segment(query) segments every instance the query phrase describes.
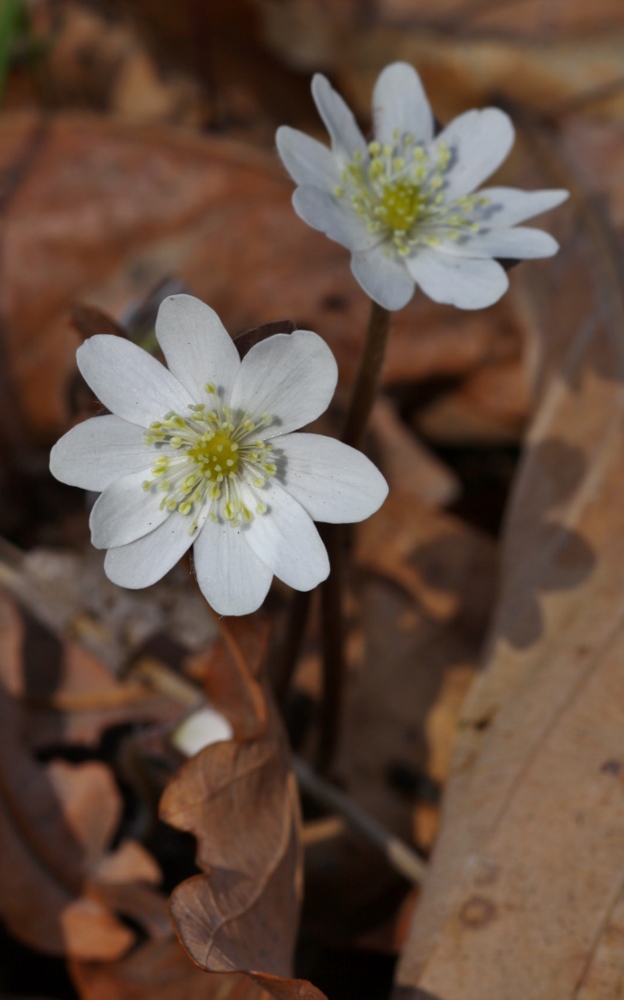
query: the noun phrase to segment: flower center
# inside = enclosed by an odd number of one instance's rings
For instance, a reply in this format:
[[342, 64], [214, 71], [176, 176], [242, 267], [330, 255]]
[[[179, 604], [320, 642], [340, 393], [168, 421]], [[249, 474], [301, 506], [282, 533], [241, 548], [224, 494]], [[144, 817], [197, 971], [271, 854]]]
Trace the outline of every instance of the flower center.
[[381, 240], [390, 240], [399, 254], [405, 257], [417, 246], [436, 246], [443, 240], [456, 241], [480, 229], [476, 210], [489, 204], [489, 199], [478, 195], [457, 198], [451, 202], [446, 201], [444, 190], [452, 155], [447, 145], [441, 142], [432, 150], [416, 143], [413, 136], [395, 131], [392, 144], [381, 145], [377, 140], [369, 143], [367, 159], [358, 150], [342, 172], [343, 185], [336, 188], [333, 193], [338, 199], [346, 198], [358, 215], [364, 219], [369, 233], [379, 233]]
[[219, 481], [218, 476], [224, 472], [229, 475], [237, 474], [239, 463], [239, 446], [231, 437], [229, 431], [223, 430], [208, 431], [198, 436], [195, 442], [187, 450], [187, 455], [196, 462], [202, 474], [213, 482]]
[[153, 445], [159, 453], [151, 472], [154, 479], [143, 481], [145, 492], [162, 491], [161, 509], [167, 508], [184, 516], [193, 515], [188, 534], [197, 531], [199, 516], [205, 511], [212, 521], [225, 520], [234, 525], [253, 520], [255, 514], [264, 514], [268, 508], [257, 493], [278, 470], [272, 456], [273, 446], [258, 436], [258, 431], [273, 421], [266, 413], [260, 421], [254, 421], [247, 413], [237, 412], [235, 416], [229, 407], [221, 403], [215, 385], [209, 384], [205, 388], [211, 398], [209, 404], [190, 405], [192, 416], [184, 417], [174, 412], [167, 413], [163, 420], [152, 423], [145, 435], [146, 443]]
[[376, 214], [379, 219], [391, 230], [395, 232], [404, 232], [410, 229], [418, 217], [422, 205], [424, 200], [421, 195], [419, 186], [409, 181], [399, 181], [394, 185], [388, 185], [383, 191]]

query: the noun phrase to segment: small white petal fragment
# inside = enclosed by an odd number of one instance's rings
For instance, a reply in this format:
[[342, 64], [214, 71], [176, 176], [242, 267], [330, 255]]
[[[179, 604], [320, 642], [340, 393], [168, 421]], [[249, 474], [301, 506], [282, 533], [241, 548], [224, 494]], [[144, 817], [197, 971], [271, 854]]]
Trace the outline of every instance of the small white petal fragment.
[[319, 435], [304, 433], [283, 436], [276, 445], [286, 458], [284, 485], [290, 495], [301, 504], [313, 520], [332, 523], [358, 522], [372, 515], [382, 504], [388, 493], [388, 485], [384, 477], [368, 458], [358, 451], [336, 440]]
[[50, 457], [50, 467], [53, 475], [62, 482], [88, 490], [102, 491], [112, 482], [126, 474], [148, 469], [153, 460], [153, 451], [145, 442], [144, 429], [112, 415], [104, 415], [89, 419], [73, 427], [53, 446]]
[[189, 549], [194, 539], [188, 534], [188, 527], [185, 519], [178, 516], [172, 516], [159, 527], [129, 544], [109, 549], [105, 558], [104, 567], [107, 576], [115, 584], [130, 589], [139, 589], [153, 585], [169, 572]]
[[302, 132], [287, 126], [281, 126], [276, 132], [276, 142], [279, 154], [289, 173], [298, 184], [307, 185], [331, 192], [341, 181], [340, 169], [334, 155], [326, 146]]
[[268, 508], [267, 515], [255, 518], [245, 535], [246, 540], [255, 553], [282, 581], [295, 589], [304, 591], [311, 590], [329, 575], [329, 563], [326, 550], [310, 517], [299, 503], [284, 489], [271, 480], [261, 492], [262, 499]]
[[372, 102], [375, 139], [382, 143], [392, 143], [396, 132], [411, 134], [416, 142], [429, 142], [433, 136], [433, 115], [419, 76], [415, 69], [407, 63], [399, 62], [388, 65], [380, 74], [375, 85]]
[[156, 322], [156, 335], [164, 354], [170, 371], [185, 387], [195, 403], [205, 402], [205, 385], [209, 382], [222, 386], [229, 392], [241, 362], [238, 351], [215, 311], [195, 297], [184, 294], [167, 297], [160, 306]]
[[366, 154], [366, 143], [353, 114], [343, 99], [332, 87], [327, 78], [320, 74], [315, 74], [312, 81], [312, 94], [320, 115], [331, 138], [333, 152], [341, 163], [349, 159], [357, 152]]
[[420, 284], [427, 295], [435, 301], [452, 305], [469, 310], [483, 308], [491, 305], [500, 299], [508, 287], [508, 278], [503, 268], [494, 259], [479, 260], [432, 252], [424, 252], [409, 261], [409, 269], [414, 279]]
[[232, 409], [245, 408], [252, 418], [260, 418], [264, 413], [272, 415], [264, 433], [264, 437], [269, 438], [295, 430], [309, 423], [326, 410], [335, 390], [338, 374], [335, 358], [326, 343], [316, 333], [298, 330], [289, 335], [279, 334], [271, 337], [254, 346], [244, 358], [233, 387], [230, 403]]
[[[194, 547], [194, 563], [198, 584], [208, 602], [219, 615], [243, 615], [251, 613], [260, 607], [268, 592], [274, 573], [250, 548], [246, 541], [250, 527], [233, 527], [227, 523], [208, 520]], [[264, 521], [262, 516], [255, 521]]]
[[209, 706], [205, 706], [191, 714], [179, 725], [175, 728], [169, 738], [170, 743], [183, 754], [188, 757], [194, 756], [206, 747], [215, 743], [232, 739], [233, 735], [233, 729], [226, 717]]
[[77, 364], [83, 376], [100, 401], [115, 415], [132, 423], [145, 427], [169, 410], [185, 412], [190, 401], [188, 392], [168, 370], [145, 351], [129, 341], [110, 335], [96, 335], [83, 343], [77, 350]]

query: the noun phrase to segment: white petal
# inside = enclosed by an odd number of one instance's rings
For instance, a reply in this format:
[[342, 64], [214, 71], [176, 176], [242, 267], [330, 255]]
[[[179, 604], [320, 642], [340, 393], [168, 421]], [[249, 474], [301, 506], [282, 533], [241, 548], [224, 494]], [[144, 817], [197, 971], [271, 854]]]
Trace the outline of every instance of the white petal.
[[444, 243], [440, 250], [451, 255], [479, 258], [499, 258], [524, 259], [550, 257], [558, 251], [559, 245], [551, 235], [541, 230], [524, 227], [518, 227], [511, 229], [495, 229], [469, 237], [457, 243], [449, 241]]
[[142, 490], [142, 482], [151, 477], [149, 468], [136, 473], [129, 474], [110, 483], [95, 503], [90, 516], [91, 542], [97, 548], [108, 548], [124, 545], [151, 532], [171, 516], [171, 511], [159, 509], [164, 494], [155, 488], [149, 491]]
[[354, 253], [351, 262], [351, 271], [368, 296], [384, 308], [391, 311], [401, 309], [412, 297], [414, 290], [414, 283], [403, 262], [396, 259], [385, 244], [366, 251]]
[[205, 384], [212, 383], [225, 388], [227, 394], [236, 375], [240, 362], [238, 351], [215, 311], [194, 296], [180, 294], [166, 298], [160, 306], [156, 322], [156, 335], [165, 356], [169, 369], [197, 402], [207, 402]]
[[89, 490], [102, 491], [113, 481], [131, 472], [143, 470], [149, 467], [156, 456], [153, 447], [146, 445], [144, 438], [144, 429], [112, 415], [105, 415], [86, 420], [68, 431], [52, 448], [50, 458], [50, 468], [54, 476], [62, 482]]
[[429, 142], [433, 136], [433, 116], [419, 76], [415, 69], [407, 63], [397, 62], [386, 67], [379, 76], [373, 92], [373, 117], [375, 138], [382, 143], [392, 143], [395, 130], [402, 134], [408, 133], [418, 142]]
[[296, 212], [302, 220], [312, 227], [323, 232], [331, 239], [352, 251], [366, 249], [379, 243], [379, 236], [368, 232], [363, 220], [348, 204], [317, 188], [303, 186], [296, 189], [292, 197], [292, 202]]
[[95, 335], [80, 346], [77, 352], [77, 362], [82, 375], [102, 403], [117, 416], [130, 422], [145, 427], [153, 421], [162, 419], [166, 413], [172, 410], [184, 414], [190, 401], [189, 393], [165, 367], [136, 345], [122, 338], [109, 335]]
[[105, 558], [104, 567], [106, 574], [110, 580], [118, 585], [131, 589], [138, 589], [150, 586], [163, 577], [179, 560], [190, 547], [197, 535], [189, 535], [189, 519], [174, 512], [166, 522], [148, 534], [126, 545], [109, 549]]
[[207, 601], [219, 615], [242, 615], [251, 613], [261, 606], [271, 584], [273, 572], [252, 550], [247, 543], [248, 529], [221, 522], [217, 523], [207, 520], [195, 544], [194, 551], [194, 565], [198, 583]]
[[479, 195], [487, 197], [491, 203], [479, 212], [479, 216], [487, 221], [490, 226], [504, 228], [513, 226], [529, 218], [547, 211], [559, 205], [569, 197], [569, 192], [561, 189], [543, 190], [527, 192], [512, 188], [499, 187], [482, 189]]
[[315, 74], [312, 81], [312, 94], [321, 117], [331, 138], [333, 151], [342, 163], [351, 159], [356, 151], [360, 150], [363, 154], [367, 154], [367, 146], [353, 114], [342, 98], [332, 87], [327, 79], [322, 74]]
[[295, 589], [305, 591], [312, 589], [329, 575], [329, 562], [324, 545], [313, 522], [302, 506], [273, 479], [258, 494], [268, 507], [268, 511], [262, 515], [257, 515], [245, 531], [245, 540], [258, 557], [284, 582]]
[[309, 331], [295, 331], [292, 335], [279, 334], [271, 337], [254, 346], [243, 359], [233, 388], [230, 402], [233, 409], [240, 408], [259, 420], [265, 412], [273, 418], [270, 426], [260, 432], [265, 439], [293, 431], [315, 419], [326, 410], [332, 398], [337, 381], [337, 365], [331, 350], [317, 334]]
[[429, 297], [437, 302], [450, 304], [465, 309], [475, 309], [487, 307], [500, 299], [509, 286], [508, 278], [500, 264], [493, 260], [481, 260], [454, 256], [430, 250], [419, 253], [407, 261], [411, 275]]
[[290, 175], [297, 184], [312, 186], [324, 190], [331, 191], [342, 181], [337, 161], [331, 151], [324, 145], [301, 131], [283, 125], [276, 132], [276, 142], [279, 154]]
[[334, 439], [314, 434], [298, 433], [281, 437], [276, 443], [276, 458], [282, 453], [286, 460], [283, 484], [288, 493], [301, 504], [313, 520], [334, 523], [350, 523], [366, 519], [379, 508], [388, 494], [388, 484], [374, 464], [360, 452]]
[[445, 177], [444, 195], [447, 202], [473, 191], [502, 164], [513, 144], [515, 132], [511, 120], [507, 114], [496, 108], [487, 108], [482, 110], [471, 110], [457, 117], [437, 136], [432, 145], [434, 160], [436, 156], [435, 150], [443, 141], [450, 150], [452, 155]]

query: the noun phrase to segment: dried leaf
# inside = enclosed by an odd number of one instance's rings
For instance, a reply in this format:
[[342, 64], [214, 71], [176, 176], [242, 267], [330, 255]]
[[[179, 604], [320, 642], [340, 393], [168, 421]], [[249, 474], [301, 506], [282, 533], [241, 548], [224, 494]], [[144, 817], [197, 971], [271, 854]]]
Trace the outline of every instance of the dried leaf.
[[301, 859], [298, 797], [295, 779], [289, 767], [288, 752], [276, 710], [270, 707], [265, 731], [254, 740], [221, 742], [207, 747], [183, 766], [167, 788], [161, 801], [161, 817], [171, 825], [194, 834], [198, 841], [197, 864], [209, 874], [196, 876], [177, 887], [170, 900], [171, 915], [184, 947], [196, 963], [210, 972], [243, 972], [254, 982], [279, 1000], [321, 1000], [323, 995], [309, 983], [290, 978], [292, 957], [296, 937], [301, 896]]
[[624, 107], [622, 43], [624, 20], [618, 0], [606, 0], [590, 5], [574, 0], [553, 7], [534, 0], [497, 4], [445, 0], [433, 6], [422, 0], [376, 0], [363, 19], [356, 4], [346, 0], [329, 5], [323, 0], [286, 0], [278, 5], [272, 0], [256, 0], [264, 14], [268, 37], [275, 50], [290, 64], [313, 71], [321, 67], [336, 72], [365, 119], [370, 115], [370, 93], [375, 76], [389, 61], [401, 59], [415, 64], [421, 74], [434, 107], [443, 120], [491, 99], [492, 94], [502, 95], [541, 112], [559, 112], [581, 104], [589, 113], [618, 120]]
[[442, 622], [456, 619], [470, 630], [480, 632], [488, 620], [494, 593], [497, 560], [494, 543], [483, 533], [469, 527], [455, 517], [433, 510], [415, 497], [398, 493], [390, 495], [377, 513], [357, 527], [354, 560], [360, 567], [386, 576], [407, 590], [432, 619]]
[[[42, 126], [26, 115], [6, 115], [0, 124], [0, 169], [14, 179], [3, 228], [5, 260], [0, 287], [5, 308], [7, 350], [23, 408], [32, 430], [48, 440], [68, 425], [65, 387], [75, 369], [74, 353], [78, 338], [67, 316], [75, 299], [117, 317], [150, 295], [156, 285], [176, 274], [185, 288], [212, 305], [232, 333], [272, 319], [286, 310], [299, 327], [320, 331], [336, 354], [343, 382], [353, 381], [369, 304], [350, 273], [348, 252], [301, 222], [291, 208], [292, 186], [274, 157], [224, 139], [195, 137], [183, 132], [131, 127], [92, 118], [58, 116]], [[385, 384], [472, 371], [484, 360], [517, 356], [523, 331], [507, 300], [478, 316], [441, 307], [419, 296], [395, 317], [384, 374]]]
[[435, 508], [445, 506], [457, 499], [461, 490], [460, 484], [450, 469], [434, 456], [405, 425], [391, 402], [380, 395], [374, 406], [369, 423], [369, 432], [377, 453], [378, 463], [393, 493], [402, 493], [415, 496], [418, 500]]
[[[154, 861], [138, 843], [126, 840], [112, 853], [108, 847], [121, 819], [122, 801], [109, 769], [97, 761], [77, 765], [58, 760], [42, 766], [30, 754], [22, 733], [24, 718], [20, 703], [0, 686], [0, 878], [4, 889], [0, 897], [0, 913], [9, 930], [20, 940], [48, 954], [66, 954], [85, 959], [115, 959], [124, 953], [136, 937], [114, 914], [124, 912], [154, 931], [157, 924], [156, 914], [160, 906], [160, 927], [165, 919], [164, 900], [144, 883], [160, 881], [160, 873]], [[3, 595], [0, 602], [1, 613], [0, 646], [6, 678], [22, 678], [22, 621], [12, 601]]]
[[226, 716], [232, 727], [234, 739], [242, 741], [261, 736], [267, 725], [266, 702], [258, 676], [266, 656], [270, 630], [268, 621], [254, 616], [239, 619], [220, 619], [221, 637], [209, 650], [188, 658], [186, 666], [189, 673], [202, 681], [208, 701]]
[[[622, 990], [621, 938], [622, 887], [624, 876], [624, 803], [621, 792], [624, 693], [622, 620], [624, 509], [623, 449], [624, 373], [621, 332], [624, 319], [624, 290], [611, 249], [615, 239], [595, 202], [582, 196], [582, 185], [573, 173], [567, 176], [576, 196], [577, 216], [561, 217], [564, 246], [554, 276], [533, 275], [527, 291], [542, 341], [541, 394], [508, 518], [503, 557], [502, 586], [485, 668], [464, 704], [446, 799], [441, 837], [398, 972], [399, 984], [447, 1000], [525, 1000], [597, 1000], [618, 995]], [[554, 172], [567, 173], [554, 145], [542, 147]]]
[[101, 963], [71, 962], [69, 968], [72, 979], [83, 1000], [268, 1000], [268, 995], [243, 975], [208, 976], [191, 962], [175, 939], [165, 942], [147, 942], [120, 961]]

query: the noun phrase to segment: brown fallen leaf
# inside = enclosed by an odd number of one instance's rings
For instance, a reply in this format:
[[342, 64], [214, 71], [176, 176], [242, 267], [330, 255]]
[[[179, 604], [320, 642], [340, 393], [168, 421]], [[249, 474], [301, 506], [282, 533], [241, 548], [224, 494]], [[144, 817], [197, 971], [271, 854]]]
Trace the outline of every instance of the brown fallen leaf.
[[268, 1000], [268, 994], [242, 975], [208, 976], [193, 964], [174, 938], [166, 942], [146, 942], [120, 961], [93, 963], [73, 961], [69, 963], [69, 971], [73, 982], [83, 1000]]
[[174, 121], [187, 124], [199, 124], [203, 118], [199, 86], [188, 77], [164, 80], [145, 44], [126, 20], [107, 17], [85, 4], [71, 0], [54, 3], [45, 0], [29, 10], [31, 36], [42, 54], [37, 67], [37, 77], [41, 101], [52, 106], [89, 107], [101, 111], [106, 110], [137, 122]]
[[220, 637], [209, 650], [187, 658], [185, 667], [187, 673], [202, 682], [209, 703], [218, 705], [220, 711], [226, 716], [232, 727], [234, 739], [241, 741], [257, 738], [264, 732], [267, 722], [266, 703], [261, 684], [258, 679], [260, 670], [266, 657], [270, 628], [268, 621], [252, 616], [237, 620], [219, 619]]
[[375, 404], [369, 422], [369, 434], [372, 439], [379, 465], [393, 493], [399, 492], [414, 496], [419, 500], [434, 507], [443, 507], [453, 502], [459, 495], [461, 488], [457, 479], [449, 468], [433, 455], [405, 425], [389, 399], [380, 395]]
[[[130, 307], [148, 298], [156, 285], [176, 274], [185, 287], [215, 308], [232, 334], [286, 316], [302, 327], [319, 331], [338, 357], [343, 386], [354, 379], [369, 303], [350, 273], [348, 252], [300, 222], [291, 208], [292, 187], [275, 156], [224, 139], [197, 137], [180, 130], [129, 126], [82, 115], [59, 115], [42, 122], [30, 115], [6, 114], [0, 121], [0, 169], [10, 180], [3, 223], [4, 263], [0, 280], [9, 364], [30, 430], [48, 442], [68, 425], [66, 388], [75, 370], [76, 333], [69, 320], [69, 311], [76, 298], [119, 319]], [[508, 300], [475, 316], [417, 298], [394, 318], [384, 376], [386, 384], [474, 371], [483, 361], [517, 356], [523, 333]]]
[[527, 290], [542, 337], [540, 397], [508, 516], [502, 564], [502, 586], [483, 672], [464, 705], [444, 807], [442, 831], [398, 971], [398, 984], [409, 993], [455, 1000], [553, 1000], [602, 1000], [622, 993], [621, 928], [624, 875], [624, 799], [622, 795], [624, 710], [622, 595], [624, 591], [623, 355], [624, 291], [613, 250], [616, 240], [595, 200], [585, 197], [578, 177], [567, 168], [558, 146], [537, 132], [552, 177], [568, 175], [577, 209], [561, 220], [563, 248], [551, 278], [534, 274]]
[[[139, 843], [126, 839], [113, 851], [108, 848], [120, 822], [122, 801], [109, 768], [98, 762], [71, 764], [57, 759], [43, 766], [31, 755], [22, 731], [26, 718], [20, 703], [2, 683], [0, 693], [0, 880], [4, 889], [0, 897], [0, 914], [7, 927], [18, 939], [48, 954], [66, 954], [85, 959], [116, 959], [135, 941], [135, 934], [115, 916], [115, 912], [132, 916], [157, 936], [168, 931], [163, 897], [149, 886], [160, 881], [160, 871], [154, 860]], [[0, 642], [4, 680], [22, 681], [22, 619], [10, 598], [0, 595]]]
[[430, 440], [445, 444], [474, 446], [516, 443], [521, 440], [531, 411], [531, 387], [526, 363], [521, 360], [511, 360], [491, 365], [485, 364], [476, 373], [467, 376], [456, 390], [441, 395], [432, 403], [417, 413], [415, 420], [416, 428]]
[[466, 3], [462, 0], [444, 0], [432, 6], [424, 0], [379, 0], [371, 4], [364, 19], [353, 0], [330, 4], [322, 0], [256, 0], [265, 17], [267, 36], [275, 51], [289, 64], [313, 71], [320, 67], [334, 71], [364, 117], [368, 120], [370, 91], [376, 75], [388, 62], [402, 59], [417, 65], [437, 112], [444, 120], [490, 99], [492, 94], [504, 95], [542, 113], [553, 113], [580, 105], [590, 114], [618, 119], [624, 106], [622, 43], [624, 20], [619, 0], [605, 0], [588, 6], [580, 0], [568, 0], [562, 5], [543, 4], [538, 0], [520, 0], [510, 3]]
[[159, 692], [136, 675], [128, 679], [117, 678], [154, 635], [167, 634], [185, 649], [211, 648], [215, 628], [213, 618], [183, 571], [144, 594], [132, 594], [112, 585], [103, 577], [100, 556], [35, 549], [24, 555], [17, 550], [11, 566], [3, 547], [0, 573], [23, 608], [21, 616], [14, 605], [5, 601], [0, 618], [0, 641], [13, 643], [12, 655], [0, 660], [0, 681], [13, 696], [21, 699], [25, 738], [32, 749], [76, 743], [95, 745], [107, 728], [140, 718], [144, 722], [176, 723], [184, 714], [185, 706]]
[[[265, 731], [246, 742], [231, 740], [209, 745], [182, 767], [165, 791], [160, 804], [161, 818], [175, 827], [194, 834], [198, 842], [197, 863], [206, 873], [185, 881], [174, 890], [170, 902], [171, 916], [181, 941], [194, 962], [211, 973], [244, 973], [254, 984], [280, 1000], [320, 1000], [324, 995], [308, 982], [291, 978], [293, 951], [296, 939], [301, 895], [301, 858], [299, 809], [296, 782], [289, 766], [287, 747], [276, 710], [269, 704]], [[252, 721], [257, 717], [253, 697], [245, 700]], [[238, 644], [241, 657], [243, 647], [229, 626], [230, 648]]]
[[377, 513], [356, 527], [354, 561], [359, 567], [388, 577], [408, 591], [418, 605], [434, 620], [443, 622], [457, 619], [470, 630], [480, 632], [488, 620], [494, 595], [496, 562], [496, 546], [485, 534], [464, 524], [458, 518], [433, 510], [415, 497], [398, 493], [390, 495]]

